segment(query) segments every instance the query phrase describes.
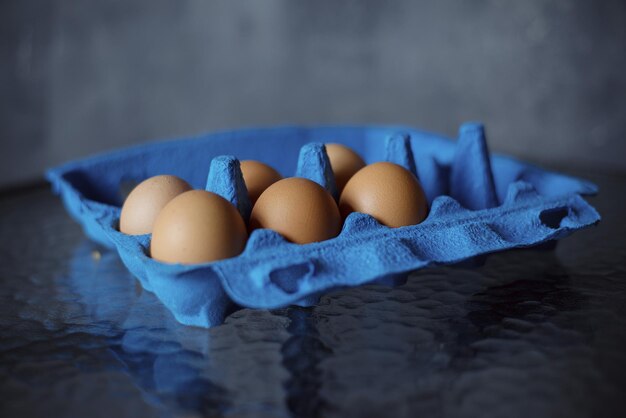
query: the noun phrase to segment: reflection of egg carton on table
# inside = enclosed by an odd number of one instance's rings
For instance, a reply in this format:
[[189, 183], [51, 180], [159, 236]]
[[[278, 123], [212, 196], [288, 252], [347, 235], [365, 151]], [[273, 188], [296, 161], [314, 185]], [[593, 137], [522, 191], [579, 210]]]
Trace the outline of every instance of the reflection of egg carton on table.
[[[221, 323], [233, 302], [244, 307], [275, 308], [291, 304], [308, 305], [315, 303], [320, 294], [337, 287], [355, 286], [437, 263], [453, 263], [479, 255], [512, 248], [532, 246], [564, 237], [574, 230], [596, 223], [601, 217], [580, 195], [596, 193], [596, 186], [585, 181], [545, 171], [510, 158], [489, 155], [482, 125], [464, 124], [456, 144], [439, 136], [405, 128], [387, 127], [355, 127], [281, 128], [225, 132], [191, 139], [154, 143], [73, 162], [51, 170], [47, 174], [56, 191], [60, 193], [69, 213], [82, 224], [86, 234], [99, 243], [117, 250], [126, 266], [147, 290], [153, 291], [181, 323], [206, 327]], [[272, 230], [253, 230], [243, 254], [229, 259], [198, 265], [174, 265], [161, 263], [149, 258], [150, 235], [134, 236], [122, 234], [117, 229], [121, 200], [118, 189], [123, 181], [140, 180], [159, 174], [173, 174], [185, 179], [195, 188], [205, 187], [231, 201], [247, 220], [250, 206], [237, 159], [223, 155], [233, 154], [242, 159], [255, 159], [270, 164], [283, 174], [306, 177], [320, 184], [336, 197], [335, 180], [322, 142], [339, 142], [353, 148], [369, 163], [385, 160], [399, 164], [413, 172], [419, 178], [431, 206], [427, 219], [421, 224], [393, 229], [381, 225], [369, 215], [354, 213], [347, 217], [340, 236], [326, 241], [303, 245], [289, 243]]]

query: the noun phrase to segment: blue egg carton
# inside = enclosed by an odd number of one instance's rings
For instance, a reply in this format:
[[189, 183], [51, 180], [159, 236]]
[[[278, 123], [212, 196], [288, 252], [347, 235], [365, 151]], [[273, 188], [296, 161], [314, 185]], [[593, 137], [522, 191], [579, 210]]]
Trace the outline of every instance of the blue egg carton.
[[[153, 292], [181, 323], [204, 327], [218, 326], [232, 309], [238, 306], [254, 308], [276, 308], [294, 304], [306, 307], [316, 303], [320, 295], [333, 289], [371, 283], [391, 283], [402, 273], [432, 265], [454, 263], [488, 253], [515, 248], [534, 246], [564, 237], [577, 229], [597, 223], [601, 216], [580, 195], [597, 194], [597, 187], [590, 182], [544, 170], [508, 157], [489, 154], [482, 124], [468, 123], [461, 126], [456, 142], [441, 136], [405, 127], [288, 127], [242, 130], [210, 134], [194, 138], [151, 143], [72, 162], [47, 171], [47, 176], [73, 218], [77, 220], [90, 238], [107, 247], [116, 249], [124, 263], [146, 290]], [[149, 257], [150, 235], [131, 236], [118, 232], [118, 225], [123, 195], [121, 185], [161, 174], [173, 174], [185, 179], [195, 188], [203, 188], [221, 195], [233, 203], [245, 219], [249, 218], [250, 206], [238, 159], [255, 159], [271, 165], [285, 176], [298, 176], [312, 179], [337, 197], [334, 178], [323, 143], [342, 143], [357, 151], [367, 163], [385, 160], [402, 165], [419, 177], [430, 206], [428, 217], [421, 224], [392, 229], [382, 225], [369, 215], [354, 212], [347, 218], [339, 236], [326, 241], [302, 245], [291, 243], [272, 230], [252, 231], [243, 254], [233, 258], [196, 265], [165, 264]]]

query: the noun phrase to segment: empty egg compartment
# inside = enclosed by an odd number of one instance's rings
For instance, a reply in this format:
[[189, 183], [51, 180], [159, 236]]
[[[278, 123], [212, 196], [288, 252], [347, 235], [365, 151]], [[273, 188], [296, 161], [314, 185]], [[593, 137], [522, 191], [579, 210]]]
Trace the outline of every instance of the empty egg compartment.
[[[454, 263], [479, 255], [512, 248], [532, 246], [563, 237], [575, 230], [598, 222], [600, 216], [580, 195], [596, 193], [596, 186], [585, 181], [549, 172], [513, 159], [489, 154], [482, 124], [462, 124], [456, 143], [442, 137], [403, 127], [355, 127], [281, 128], [237, 131], [142, 146], [68, 164], [48, 172], [48, 177], [61, 196], [71, 215], [78, 220], [91, 238], [118, 251], [124, 263], [145, 289], [155, 293], [181, 323], [205, 327], [218, 325], [234, 307], [273, 308], [294, 304], [307, 306], [315, 303], [320, 295], [332, 289], [391, 279], [402, 273], [434, 264]], [[338, 237], [325, 241], [302, 245], [290, 243], [273, 230], [256, 230], [251, 233], [244, 252], [237, 257], [198, 265], [164, 264], [149, 258], [150, 235], [134, 236], [123, 234], [117, 230], [121, 201], [118, 191], [120, 183], [130, 180], [138, 181], [157, 174], [174, 174], [185, 179], [195, 188], [205, 188], [229, 200], [247, 221], [251, 208], [237, 159], [255, 159], [270, 164], [285, 176], [299, 176], [315, 181], [337, 198], [335, 181], [323, 143], [335, 142], [350, 146], [369, 163], [385, 160], [398, 164], [415, 174], [422, 184], [430, 207], [428, 217], [420, 224], [397, 228], [386, 228], [369, 215], [353, 213], [347, 217]]]

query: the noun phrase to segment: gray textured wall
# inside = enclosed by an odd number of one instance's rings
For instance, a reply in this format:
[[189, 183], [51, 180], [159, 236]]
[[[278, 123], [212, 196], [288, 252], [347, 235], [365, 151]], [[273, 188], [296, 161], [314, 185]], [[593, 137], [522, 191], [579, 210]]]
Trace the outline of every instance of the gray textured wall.
[[0, 186], [38, 178], [45, 167], [88, 154], [147, 140], [243, 126], [301, 123], [404, 123], [454, 136], [460, 121], [477, 119], [486, 122], [492, 149], [543, 163], [626, 170], [626, 1], [435, 1], [254, 1], [60, 1], [52, 2], [6, 0], [0, 3], [0, 83]]

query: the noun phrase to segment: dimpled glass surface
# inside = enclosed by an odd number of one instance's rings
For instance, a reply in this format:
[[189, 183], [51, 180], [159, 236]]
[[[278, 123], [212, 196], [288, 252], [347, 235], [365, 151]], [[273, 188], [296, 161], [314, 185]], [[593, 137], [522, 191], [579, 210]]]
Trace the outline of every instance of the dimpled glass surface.
[[210, 330], [180, 325], [151, 292], [146, 292], [124, 267], [116, 253], [88, 241], [78, 225], [69, 218], [59, 201], [44, 187], [1, 195], [0, 202], [0, 416], [151, 417], [251, 416], [256, 417], [322, 416], [337, 417], [418, 417], [623, 417], [626, 404], [626, 261], [623, 178], [575, 173], [589, 178], [600, 186], [600, 196], [588, 199], [604, 217], [600, 224], [560, 241], [555, 250], [516, 250], [489, 256], [482, 267], [479, 263], [427, 269], [409, 275], [406, 282], [395, 287], [370, 285], [328, 293], [313, 308], [288, 308], [275, 311], [244, 309], [231, 313], [223, 324]]

